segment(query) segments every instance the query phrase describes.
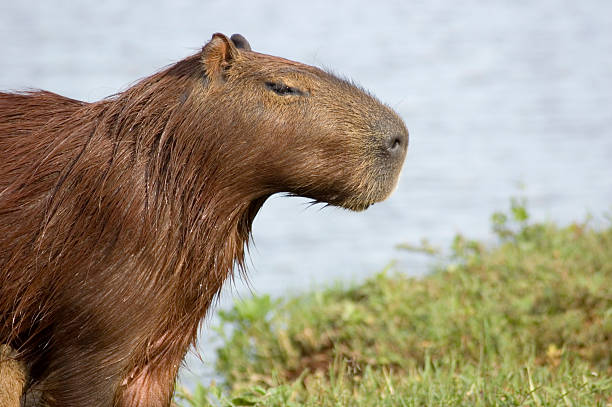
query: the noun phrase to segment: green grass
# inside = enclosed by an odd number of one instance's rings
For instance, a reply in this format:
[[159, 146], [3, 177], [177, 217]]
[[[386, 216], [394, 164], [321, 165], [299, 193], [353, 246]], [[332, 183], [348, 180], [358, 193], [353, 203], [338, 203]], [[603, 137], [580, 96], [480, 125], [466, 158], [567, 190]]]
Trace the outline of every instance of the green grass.
[[552, 224], [531, 224], [523, 204], [515, 199], [508, 214], [494, 213], [492, 222], [499, 241], [493, 248], [460, 236], [455, 239], [452, 258], [422, 279], [410, 278], [389, 268], [360, 285], [346, 288], [340, 286], [277, 301], [263, 295], [239, 302], [229, 311], [221, 313], [222, 325], [217, 331], [224, 337], [224, 345], [218, 352], [218, 370], [226, 380], [224, 385], [199, 386], [193, 394], [179, 390], [177, 400], [185, 406], [237, 406], [250, 405], [273, 406], [612, 406], [612, 229], [607, 225], [596, 229], [582, 223], [560, 228]]

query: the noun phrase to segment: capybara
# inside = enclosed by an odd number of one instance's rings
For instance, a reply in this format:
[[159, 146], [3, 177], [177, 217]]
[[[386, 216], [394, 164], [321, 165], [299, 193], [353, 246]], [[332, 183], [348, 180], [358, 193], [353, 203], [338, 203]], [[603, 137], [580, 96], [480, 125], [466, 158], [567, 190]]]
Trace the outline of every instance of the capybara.
[[408, 145], [408, 131], [398, 115], [354, 84], [315, 67], [252, 51], [243, 36], [215, 34], [201, 51], [145, 79], [122, 92], [98, 102], [87, 103], [44, 91], [0, 94], [0, 344], [9, 345], [29, 371], [24, 393], [38, 393], [41, 405], [64, 406], [169, 406], [177, 374], [185, 353], [195, 341], [199, 325], [227, 277], [244, 270], [244, 251], [255, 215], [269, 195], [282, 192], [358, 211], [386, 198], [395, 187]]

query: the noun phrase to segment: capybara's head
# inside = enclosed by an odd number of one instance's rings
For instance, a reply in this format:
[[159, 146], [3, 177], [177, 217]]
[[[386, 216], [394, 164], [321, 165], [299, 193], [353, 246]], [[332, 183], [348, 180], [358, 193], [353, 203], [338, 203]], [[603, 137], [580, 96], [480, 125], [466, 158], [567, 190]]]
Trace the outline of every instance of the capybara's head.
[[[227, 159], [239, 158], [233, 165], [237, 168], [236, 175], [249, 174], [250, 180], [270, 193], [286, 192], [354, 210], [362, 210], [373, 204], [386, 198], [395, 188], [408, 146], [408, 132], [403, 122], [394, 111], [354, 84], [315, 67], [251, 51], [248, 41], [236, 33], [231, 39], [216, 33], [204, 47], [201, 56], [206, 75], [206, 89], [207, 109], [217, 109], [214, 116], [221, 117], [222, 136], [231, 149], [240, 150]], [[246, 160], [249, 166], [258, 166], [257, 171], [238, 170]]]

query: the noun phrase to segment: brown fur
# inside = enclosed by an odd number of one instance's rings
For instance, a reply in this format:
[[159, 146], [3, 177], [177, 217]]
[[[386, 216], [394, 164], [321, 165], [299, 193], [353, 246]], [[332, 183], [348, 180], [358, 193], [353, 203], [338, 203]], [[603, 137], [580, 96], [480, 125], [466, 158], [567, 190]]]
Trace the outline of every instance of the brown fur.
[[[199, 324], [235, 265], [243, 271], [244, 247], [248, 240], [253, 219], [266, 198], [280, 191], [359, 211], [389, 195], [396, 183], [409, 139], [404, 125], [394, 112], [352, 84], [311, 66], [253, 52], [242, 36], [227, 37], [217, 33], [201, 52], [141, 81], [120, 94], [95, 103], [85, 103], [44, 91], [15, 94], [0, 92], [0, 341], [18, 351], [18, 359], [29, 367], [28, 394], [40, 393], [41, 402], [53, 406], [169, 406], [175, 378], [186, 351], [195, 341]], [[8, 395], [17, 379], [0, 379], [0, 386]]]

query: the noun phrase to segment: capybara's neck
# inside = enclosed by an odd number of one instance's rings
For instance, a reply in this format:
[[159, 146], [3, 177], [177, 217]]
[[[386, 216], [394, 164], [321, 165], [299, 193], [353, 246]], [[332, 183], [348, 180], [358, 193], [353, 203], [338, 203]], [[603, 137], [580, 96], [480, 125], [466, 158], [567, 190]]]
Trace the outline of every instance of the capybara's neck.
[[[211, 103], [206, 103], [205, 75], [195, 58], [188, 58], [166, 70], [147, 78], [124, 92], [99, 102], [89, 104], [46, 92], [22, 94], [0, 94], [0, 230], [1, 247], [10, 247], [9, 253], [23, 253], [17, 258], [0, 253], [0, 266], [21, 272], [17, 280], [28, 279], [33, 298], [46, 298], [49, 292], [71, 285], [84, 296], [82, 301], [95, 301], [95, 286], [102, 286], [122, 301], [113, 305], [112, 313], [131, 312], [136, 332], [139, 325], [159, 332], [159, 337], [175, 338], [182, 335], [186, 344], [195, 338], [198, 323], [234, 266], [243, 264], [243, 253], [254, 217], [268, 195], [267, 191], [237, 182], [238, 174], [244, 179], [246, 170], [230, 160], [219, 125], [211, 120]], [[0, 309], [15, 309], [13, 314], [23, 316], [16, 322], [37, 318], [29, 304], [12, 303], [20, 294], [7, 293], [0, 301]], [[20, 333], [19, 327], [2, 320], [2, 338]], [[158, 305], [142, 304], [143, 315], [134, 312], [136, 303], [154, 301]], [[132, 274], [117, 274], [115, 270], [139, 270]], [[112, 324], [112, 314], [104, 321]]]

